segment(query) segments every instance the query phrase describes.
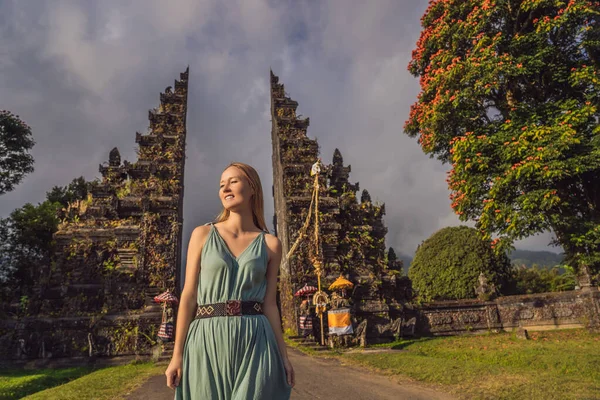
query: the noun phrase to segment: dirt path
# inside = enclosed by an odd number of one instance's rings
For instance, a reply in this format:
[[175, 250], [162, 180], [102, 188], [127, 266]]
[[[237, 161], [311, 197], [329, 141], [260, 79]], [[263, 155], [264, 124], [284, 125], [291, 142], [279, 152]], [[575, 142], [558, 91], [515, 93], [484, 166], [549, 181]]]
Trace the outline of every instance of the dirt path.
[[[412, 383], [408, 384], [404, 383], [400, 384], [388, 377], [374, 374], [353, 366], [342, 365], [336, 359], [326, 359], [310, 357], [294, 349], [288, 348], [288, 354], [296, 372], [296, 383], [291, 396], [291, 400], [312, 400], [317, 399], [338, 400], [422, 400], [450, 400], [454, 397]], [[152, 377], [141, 387], [125, 398], [131, 400], [157, 400], [172, 399], [175, 392], [167, 387], [165, 375]]]

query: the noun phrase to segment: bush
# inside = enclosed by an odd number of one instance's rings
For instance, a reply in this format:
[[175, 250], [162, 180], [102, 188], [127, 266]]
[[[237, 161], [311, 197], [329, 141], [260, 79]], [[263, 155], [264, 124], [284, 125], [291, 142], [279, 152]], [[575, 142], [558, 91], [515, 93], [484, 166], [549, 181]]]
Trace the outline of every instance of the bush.
[[[547, 267], [541, 267], [534, 264], [530, 269], [523, 265], [514, 267], [512, 273], [510, 288], [508, 289], [507, 294], [528, 294], [574, 290], [576, 283], [575, 275], [572, 270], [564, 266], [561, 268], [555, 266], [551, 268]], [[565, 268], [565, 271], [560, 270]]]
[[465, 226], [443, 228], [435, 233], [420, 245], [410, 266], [408, 274], [421, 301], [463, 299], [476, 297], [475, 291], [480, 273], [484, 273], [489, 283], [493, 283], [499, 291], [505, 286], [510, 278], [511, 266], [510, 261], [506, 255], [498, 256], [494, 255], [490, 242], [482, 240], [475, 229]]

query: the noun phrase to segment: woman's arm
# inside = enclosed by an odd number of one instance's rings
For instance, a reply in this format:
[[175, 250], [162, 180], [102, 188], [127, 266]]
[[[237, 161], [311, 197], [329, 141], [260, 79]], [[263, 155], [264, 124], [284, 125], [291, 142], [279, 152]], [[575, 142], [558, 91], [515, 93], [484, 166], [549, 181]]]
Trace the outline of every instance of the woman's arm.
[[184, 346], [190, 324], [194, 317], [194, 313], [197, 306], [197, 290], [199, 278], [201, 251], [207, 236], [210, 227], [204, 226], [200, 226], [195, 228], [191, 235], [187, 253], [187, 259], [185, 275], [186, 277], [179, 304], [176, 327], [175, 341], [172, 359], [165, 373], [167, 377], [167, 385], [173, 389], [178, 386], [181, 378], [181, 369], [183, 357]]
[[294, 371], [288, 358], [286, 345], [283, 338], [280, 314], [276, 302], [277, 285], [278, 273], [282, 257], [282, 248], [280, 240], [276, 237], [271, 235], [265, 235], [265, 239], [269, 250], [269, 261], [267, 267], [267, 285], [265, 297], [263, 304], [263, 312], [268, 319], [271, 325], [281, 354], [283, 359], [287, 375], [288, 385], [295, 386], [295, 376]]

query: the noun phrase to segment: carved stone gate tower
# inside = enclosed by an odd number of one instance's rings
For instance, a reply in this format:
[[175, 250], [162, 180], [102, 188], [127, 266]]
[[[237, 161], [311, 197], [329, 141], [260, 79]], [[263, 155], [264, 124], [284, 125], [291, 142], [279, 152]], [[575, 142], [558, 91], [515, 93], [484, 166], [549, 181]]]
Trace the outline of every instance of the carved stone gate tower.
[[146, 134], [135, 133], [138, 159], [133, 163], [122, 161], [117, 147], [110, 151], [108, 164], [100, 165], [101, 181], [93, 181], [88, 199], [70, 205], [62, 216], [63, 220], [54, 236], [57, 248], [52, 265], [40, 271], [32, 307], [32, 316], [0, 326], [4, 339], [0, 346], [0, 357], [25, 359], [88, 356], [149, 355], [155, 345], [162, 314], [160, 307], [152, 302], [154, 296], [165, 290], [176, 292], [180, 279], [182, 236], [188, 73], [189, 67], [173, 85], [161, 93], [159, 107], [149, 111], [149, 128]]
[[[364, 190], [359, 202], [356, 195], [360, 185], [349, 183], [350, 166], [344, 166], [341, 153], [335, 149], [332, 165], [323, 165], [320, 176], [319, 211], [319, 224], [323, 261], [323, 286], [324, 290], [341, 274], [348, 276], [356, 285], [352, 295], [354, 301], [356, 322], [369, 319], [374, 333], [376, 324], [386, 324], [392, 318], [397, 318], [399, 307], [398, 301], [404, 296], [398, 282], [402, 262], [388, 259], [385, 247], [385, 237], [387, 230], [382, 219], [385, 212], [385, 205], [372, 204], [368, 191]], [[280, 298], [283, 328], [294, 334], [298, 328], [298, 305], [293, 296], [294, 292], [306, 283], [316, 285], [313, 265], [309, 258], [310, 238], [303, 240], [289, 260], [285, 256], [293, 245], [306, 218], [311, 201], [314, 177], [310, 176], [311, 167], [319, 158], [319, 146], [316, 140], [307, 137], [309, 118], [301, 119], [296, 114], [298, 103], [288, 97], [278, 79], [271, 71], [270, 82], [272, 129], [273, 194], [275, 206], [274, 224], [278, 238], [282, 241], [283, 258], [280, 270]]]

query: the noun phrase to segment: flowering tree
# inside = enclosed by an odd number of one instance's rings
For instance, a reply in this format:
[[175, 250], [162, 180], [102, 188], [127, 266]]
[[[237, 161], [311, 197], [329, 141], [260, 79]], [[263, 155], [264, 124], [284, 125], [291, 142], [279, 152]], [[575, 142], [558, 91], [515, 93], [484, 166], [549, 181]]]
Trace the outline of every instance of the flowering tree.
[[27, 152], [32, 148], [35, 143], [31, 137], [31, 129], [27, 124], [8, 111], [0, 110], [0, 195], [10, 191], [20, 182], [27, 173], [33, 172], [33, 157]]
[[452, 165], [447, 181], [451, 190], [452, 207], [462, 221], [474, 220], [484, 240], [499, 235], [491, 244], [498, 253], [509, 249], [513, 241], [550, 229], [556, 234], [558, 244], [562, 245], [569, 261], [578, 266], [586, 265], [598, 269], [600, 262], [600, 78], [600, 1], [582, 0], [432, 0], [422, 19], [422, 31], [408, 68], [413, 75], [420, 77], [421, 91], [405, 125], [405, 132], [418, 140], [424, 152]]

